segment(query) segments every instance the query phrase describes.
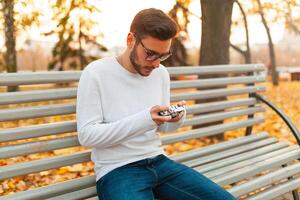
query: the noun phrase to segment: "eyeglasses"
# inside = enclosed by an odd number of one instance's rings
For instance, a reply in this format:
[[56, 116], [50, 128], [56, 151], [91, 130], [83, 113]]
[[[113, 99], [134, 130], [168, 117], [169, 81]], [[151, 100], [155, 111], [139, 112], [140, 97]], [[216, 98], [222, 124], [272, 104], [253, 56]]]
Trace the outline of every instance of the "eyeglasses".
[[135, 36], [137, 40], [139, 40], [146, 54], [146, 58], [144, 58], [148, 61], [154, 61], [158, 59], [160, 59], [161, 62], [169, 58], [172, 54], [173, 53], [169, 51], [168, 53], [161, 54], [156, 52], [152, 50], [147, 48], [143, 43], [141, 39], [134, 34], [134, 36]]

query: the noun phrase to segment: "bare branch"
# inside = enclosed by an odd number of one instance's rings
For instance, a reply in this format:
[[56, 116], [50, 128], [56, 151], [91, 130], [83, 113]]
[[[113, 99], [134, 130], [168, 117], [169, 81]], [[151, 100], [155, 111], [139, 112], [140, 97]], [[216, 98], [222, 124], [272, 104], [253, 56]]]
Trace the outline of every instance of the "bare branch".
[[243, 50], [237, 46], [231, 43], [230, 42], [230, 47], [231, 47], [238, 52], [245, 56], [245, 54], [246, 54], [244, 50]]

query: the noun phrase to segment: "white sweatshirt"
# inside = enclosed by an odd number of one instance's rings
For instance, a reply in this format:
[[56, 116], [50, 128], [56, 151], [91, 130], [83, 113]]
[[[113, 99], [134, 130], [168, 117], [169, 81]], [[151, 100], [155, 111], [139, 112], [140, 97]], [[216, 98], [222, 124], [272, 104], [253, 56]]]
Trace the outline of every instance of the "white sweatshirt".
[[95, 165], [96, 181], [113, 169], [124, 165], [133, 162], [165, 153], [161, 145], [161, 141], [157, 131], [171, 131], [177, 129], [183, 123], [185, 116], [179, 121], [175, 123], [166, 123], [158, 127], [151, 117], [150, 112], [151, 107], [158, 105], [169, 105], [170, 101], [170, 80], [169, 75], [165, 67], [161, 65], [156, 69], [147, 77], [136, 74], [130, 72], [120, 65], [114, 57], [97, 60], [91, 63], [84, 69], [80, 78], [77, 94], [77, 107], [76, 105], [78, 138], [81, 145], [93, 148], [91, 158]]

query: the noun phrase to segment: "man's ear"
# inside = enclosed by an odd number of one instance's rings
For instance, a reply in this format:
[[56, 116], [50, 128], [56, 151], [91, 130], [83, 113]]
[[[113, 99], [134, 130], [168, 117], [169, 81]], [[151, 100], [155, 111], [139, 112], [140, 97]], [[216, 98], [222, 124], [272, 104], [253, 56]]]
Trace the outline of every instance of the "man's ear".
[[135, 43], [135, 38], [132, 32], [129, 32], [127, 36], [127, 47], [132, 48], [133, 48], [133, 47]]

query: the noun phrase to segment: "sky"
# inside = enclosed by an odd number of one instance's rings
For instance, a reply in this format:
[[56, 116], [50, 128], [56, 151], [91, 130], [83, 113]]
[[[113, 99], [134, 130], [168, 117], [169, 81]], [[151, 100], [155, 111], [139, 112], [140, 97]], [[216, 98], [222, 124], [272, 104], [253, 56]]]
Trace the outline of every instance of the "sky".
[[[130, 23], [136, 13], [140, 10], [146, 8], [153, 7], [161, 9], [166, 12], [170, 10], [173, 6], [175, 0], [153, 0], [149, 1], [143, 0], [129, 0], [125, 1], [121, 0], [102, 0], [101, 3], [102, 16], [101, 18], [106, 20], [101, 20], [101, 28], [104, 32], [105, 39], [104, 42], [108, 47], [117, 46], [123, 46], [126, 40], [126, 36], [129, 29]], [[249, 19], [250, 41], [253, 45], [253, 43], [267, 43], [267, 38], [264, 27], [260, 22], [260, 17], [254, 17]], [[190, 16], [190, 23], [188, 28], [190, 39], [187, 45], [193, 47], [198, 47], [200, 44], [201, 26], [201, 22], [198, 18], [194, 16]], [[231, 41], [234, 43], [243, 43], [245, 40], [245, 34], [242, 26], [241, 28], [232, 30]], [[278, 24], [271, 27], [273, 39], [275, 43], [279, 41], [282, 37], [285, 30], [282, 25]], [[190, 6], [190, 11], [200, 16], [200, 0], [193, 0]], [[236, 7], [233, 12], [238, 14]], [[116, 17], [115, 13], [119, 13]]]
[[[126, 46], [126, 37], [129, 30], [130, 24], [135, 14], [142, 9], [153, 7], [160, 9], [167, 12], [173, 7], [175, 0], [109, 0], [88, 0], [95, 3], [100, 7], [101, 13], [97, 18], [99, 18], [100, 25], [99, 29], [103, 32], [104, 36], [103, 44], [110, 49], [116, 46]], [[250, 43], [255, 44], [267, 43], [267, 36], [259, 16], [255, 17], [249, 17], [248, 19], [250, 35]], [[188, 27], [190, 40], [185, 44], [189, 47], [200, 47], [201, 21], [196, 16], [190, 16], [190, 23]], [[235, 44], [243, 44], [245, 41], [244, 27], [239, 28], [232, 28], [231, 33], [231, 41]], [[284, 28], [282, 24], [279, 24], [271, 26], [271, 34], [272, 34], [274, 43], [278, 42], [282, 37], [284, 33]], [[39, 32], [44, 28], [39, 29], [41, 30], [33, 29], [30, 33], [31, 38], [35, 40], [40, 40], [47, 41], [51, 43], [55, 42], [55, 38], [42, 38]], [[201, 16], [200, 0], [192, 0], [189, 10], [199, 16]], [[45, 19], [50, 13], [50, 11], [46, 4], [40, 3], [44, 0], [35, 0], [39, 2], [39, 6], [45, 15]], [[237, 17], [240, 14], [236, 5], [233, 10], [233, 18]], [[52, 22], [45, 22], [44, 26], [49, 28]], [[0, 46], [3, 46], [3, 39], [0, 38]]]
[[[101, 20], [101, 25], [105, 35], [105, 39], [104, 43], [109, 47], [119, 45], [123, 46], [125, 43], [130, 24], [135, 14], [140, 10], [146, 8], [153, 7], [161, 9], [166, 12], [170, 10], [173, 6], [174, 0], [127, 0], [128, 1], [120, 0], [101, 0], [101, 7], [102, 13], [101, 15], [104, 20]], [[262, 24], [259, 17], [253, 17], [248, 19], [250, 35], [250, 43], [267, 43], [267, 36], [264, 28]], [[188, 28], [190, 39], [188, 46], [194, 47], [192, 46], [198, 47], [200, 44], [201, 26], [201, 22], [198, 18], [194, 16], [190, 16], [190, 24]], [[231, 38], [232, 43], [243, 43], [245, 39], [244, 27], [239, 28], [232, 29]], [[280, 24], [271, 26], [271, 30], [274, 42], [275, 43], [279, 41], [282, 37], [284, 33], [284, 27]], [[191, 12], [192, 12], [199, 16], [201, 15], [200, 10], [200, 0], [193, 0], [189, 8]], [[234, 8], [233, 17], [239, 14], [237, 6]], [[118, 14], [115, 16], [116, 12]]]
[[[101, 10], [102, 8], [102, 15], [105, 20], [101, 21], [101, 25], [104, 31], [106, 39], [105, 44], [109, 46], [120, 45], [125, 44], [127, 34], [131, 21], [136, 13], [140, 10], [145, 8], [152, 7], [158, 8], [163, 10], [166, 12], [172, 8], [175, 0], [153, 0], [149, 1], [143, 0], [129, 0], [125, 1], [121, 0], [103, 0]], [[267, 43], [267, 36], [265, 30], [263, 26], [260, 22], [260, 17], [253, 17], [248, 19], [249, 21], [249, 27], [250, 43]], [[201, 21], [195, 16], [190, 16], [190, 24], [188, 28], [189, 32], [190, 39], [189, 46], [200, 46], [201, 25]], [[232, 43], [242, 43], [245, 41], [245, 37], [244, 28], [242, 27], [238, 29], [232, 29], [231, 38]], [[282, 37], [284, 33], [284, 28], [282, 24], [272, 25], [271, 30], [274, 42], [275, 43], [279, 41]], [[193, 0], [190, 6], [190, 11], [200, 16], [200, 0]], [[238, 9], [237, 6], [234, 10], [233, 17], [238, 14]], [[118, 16], [114, 15], [118, 12]]]

